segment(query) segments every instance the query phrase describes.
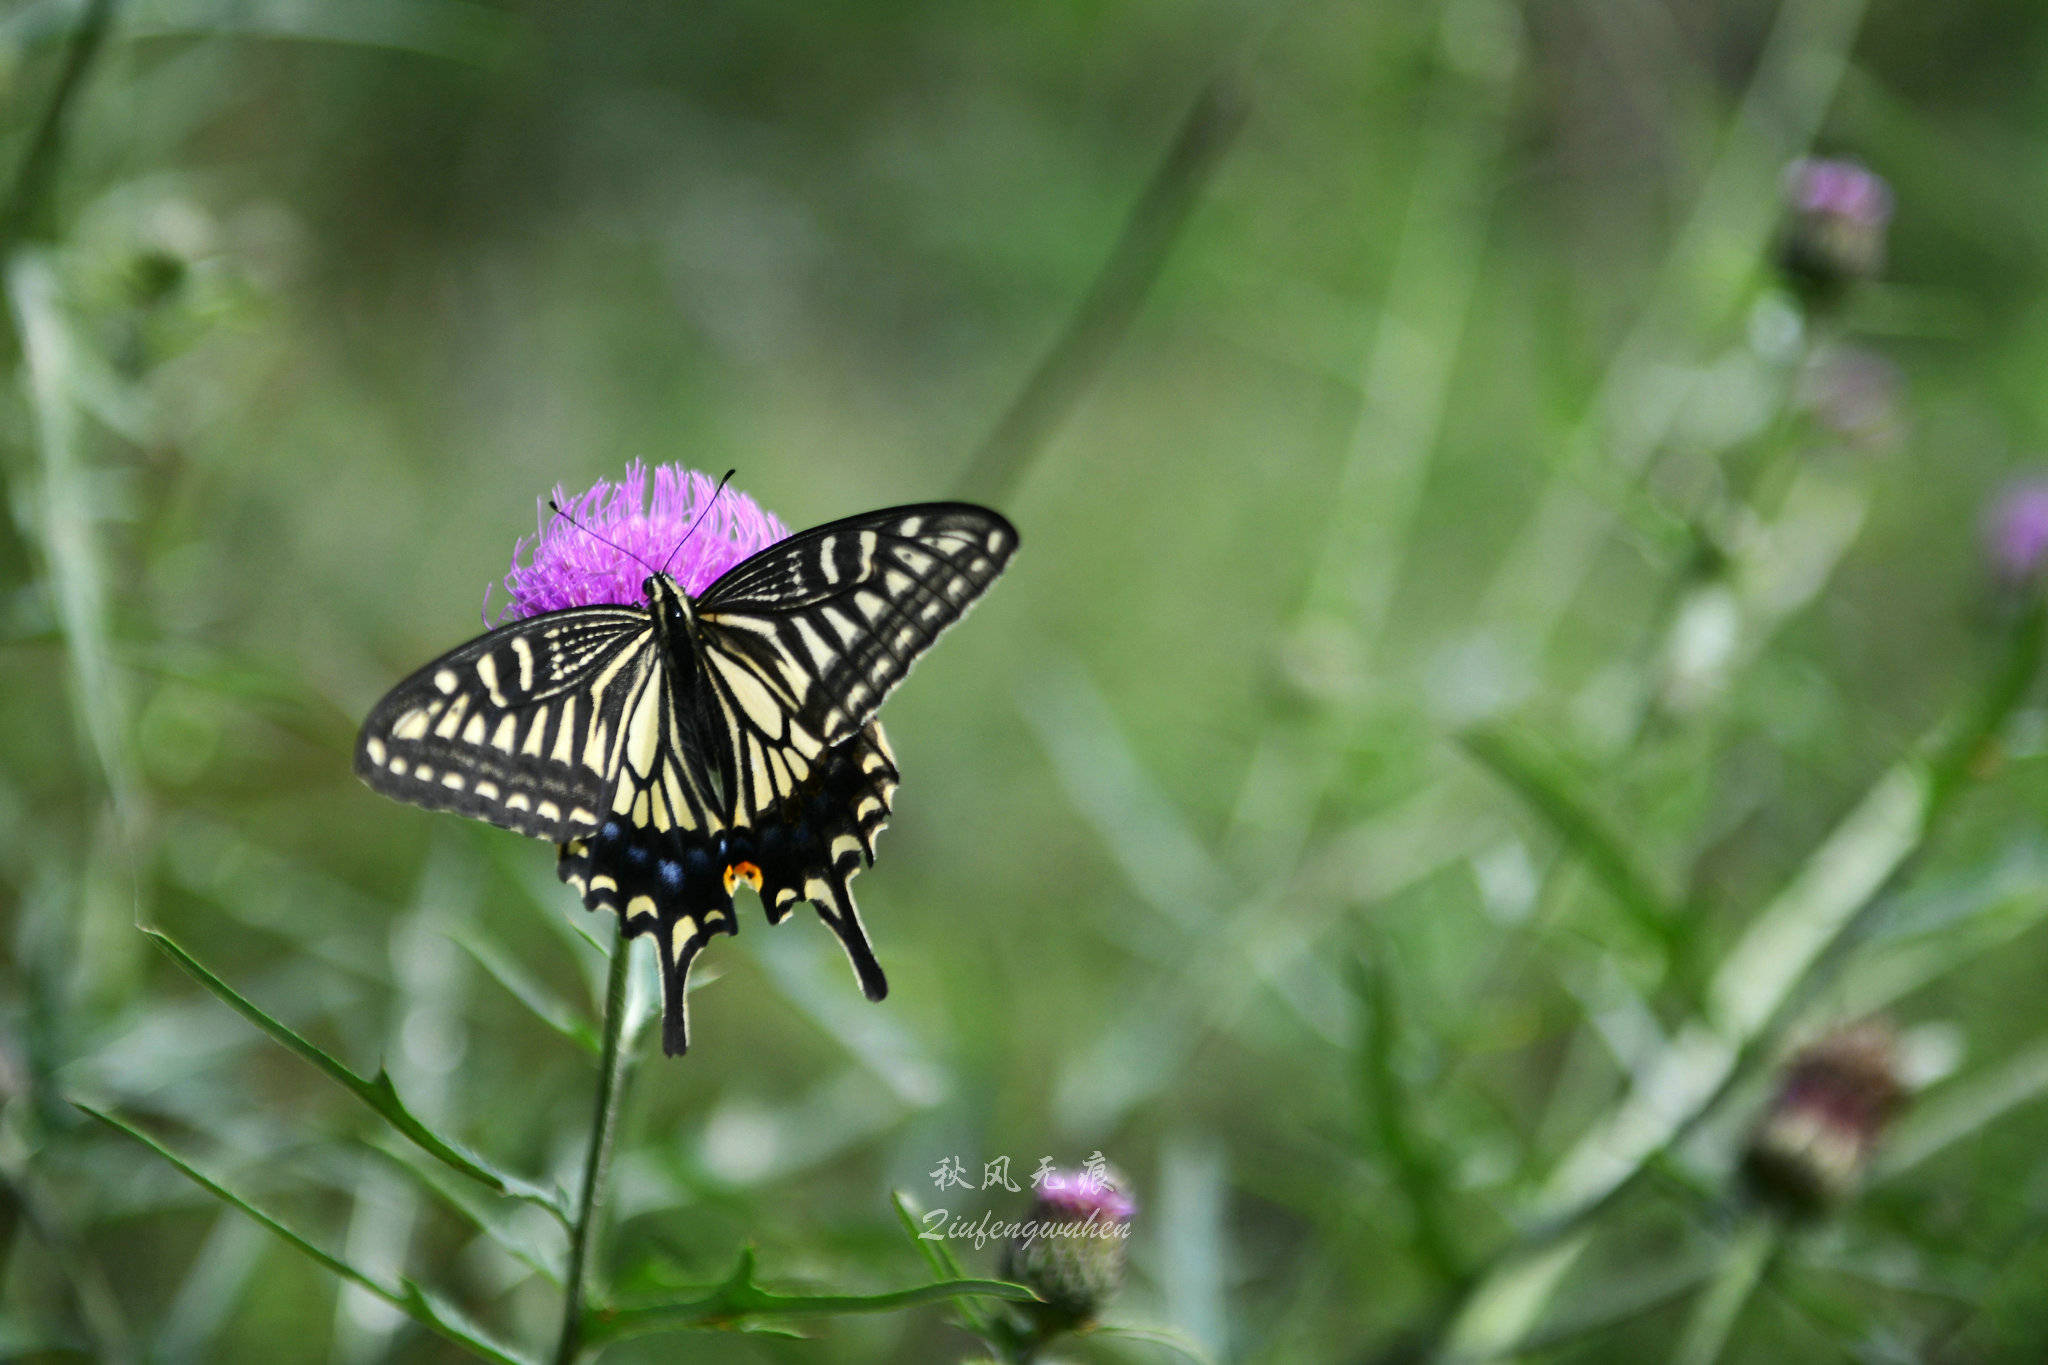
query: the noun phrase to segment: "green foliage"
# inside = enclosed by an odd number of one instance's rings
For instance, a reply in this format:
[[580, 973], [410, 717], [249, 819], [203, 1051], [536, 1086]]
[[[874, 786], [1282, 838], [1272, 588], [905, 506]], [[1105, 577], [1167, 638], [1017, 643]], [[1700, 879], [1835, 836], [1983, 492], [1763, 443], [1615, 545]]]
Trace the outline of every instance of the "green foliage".
[[[1515, 6], [721, 6], [35, 0], [0, 21], [0, 867], [0, 1355], [45, 1361], [700, 1360], [2040, 1360], [2048, 1244], [2048, 763], [2042, 580], [1984, 564], [1987, 506], [2048, 449], [2033, 69], [2048, 23], [2034, 5]], [[1016, 569], [888, 706], [905, 786], [861, 898], [893, 995], [870, 1006], [807, 915], [716, 943], [697, 977], [692, 1054], [667, 1064], [642, 1045], [658, 985], [556, 881], [548, 847], [376, 800], [347, 771], [356, 721], [403, 672], [462, 639], [540, 497], [643, 458], [725, 469], [792, 525], [904, 500], [988, 498], [1023, 530]], [[990, 1242], [926, 1238], [927, 1218], [1021, 1218], [1029, 1197], [977, 1172], [1099, 1152], [1129, 1178], [1137, 1203], [1127, 1288], [1091, 1331], [1037, 1341]], [[1800, 1222], [1737, 1177], [1800, 1048], [1872, 1016], [1887, 1020], [1913, 1100], [1858, 1158], [1859, 1188]], [[1896, 191], [1887, 265], [1864, 287], [1797, 297], [1776, 279], [1785, 163], [1816, 151], [1860, 156]]]

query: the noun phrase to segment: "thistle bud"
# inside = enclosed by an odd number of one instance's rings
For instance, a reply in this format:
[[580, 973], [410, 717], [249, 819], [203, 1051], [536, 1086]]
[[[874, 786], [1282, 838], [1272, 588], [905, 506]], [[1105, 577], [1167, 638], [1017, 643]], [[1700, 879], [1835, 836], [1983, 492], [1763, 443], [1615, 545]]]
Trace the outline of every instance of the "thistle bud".
[[1857, 1190], [1883, 1130], [1905, 1100], [1894, 1035], [1882, 1024], [1867, 1024], [1834, 1033], [1796, 1054], [1784, 1067], [1776, 1096], [1750, 1136], [1741, 1165], [1746, 1185], [1759, 1201], [1793, 1217], [1812, 1217], [1838, 1206]]
[[2038, 477], [2010, 484], [1996, 499], [1985, 522], [1986, 555], [1996, 576], [2007, 587], [2019, 588], [2037, 580], [2048, 561], [2048, 478]]
[[1032, 1288], [1044, 1302], [1027, 1306], [1043, 1335], [1089, 1323], [1120, 1286], [1125, 1271], [1129, 1227], [1135, 1208], [1133, 1200], [1118, 1188], [1119, 1182], [1090, 1171], [1050, 1171], [1039, 1184], [1029, 1216], [1003, 1250], [1001, 1275]]
[[1885, 181], [1855, 161], [1803, 159], [1790, 165], [1784, 179], [1788, 218], [1778, 249], [1779, 265], [1795, 292], [1813, 309], [1835, 304], [1852, 285], [1876, 276], [1884, 264], [1887, 228], [1894, 208], [1891, 190]]

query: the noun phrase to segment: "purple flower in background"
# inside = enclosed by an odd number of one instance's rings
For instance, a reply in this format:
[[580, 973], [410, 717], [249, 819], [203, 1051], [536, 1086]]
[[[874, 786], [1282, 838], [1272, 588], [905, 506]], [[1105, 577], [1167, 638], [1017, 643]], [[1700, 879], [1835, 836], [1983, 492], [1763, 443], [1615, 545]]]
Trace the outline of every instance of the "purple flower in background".
[[1882, 230], [1888, 223], [1894, 208], [1892, 194], [1886, 182], [1856, 161], [1807, 158], [1794, 162], [1786, 172], [1786, 194], [1794, 212], [1853, 221], [1864, 226]]
[[1886, 1024], [1871, 1022], [1830, 1034], [1797, 1053], [1783, 1066], [1775, 1099], [1753, 1130], [1743, 1154], [1742, 1173], [1752, 1193], [1763, 1203], [1792, 1217], [1810, 1217], [1840, 1205], [1857, 1190], [1884, 1129], [1907, 1100], [1907, 1088], [1900, 1075], [1895, 1035]]
[[504, 584], [512, 599], [500, 618], [520, 619], [567, 607], [606, 604], [636, 606], [646, 600], [641, 585], [651, 571], [664, 567], [691, 596], [700, 594], [732, 565], [791, 534], [787, 527], [748, 496], [728, 487], [721, 493], [714, 478], [671, 464], [655, 468], [650, 503], [646, 468], [636, 460], [618, 484], [602, 479], [572, 500], [558, 484], [553, 499], [567, 516], [557, 516], [542, 500], [538, 534], [519, 540]]
[[1833, 304], [1852, 284], [1874, 277], [1884, 266], [1886, 235], [1894, 207], [1892, 191], [1883, 179], [1855, 161], [1809, 158], [1794, 162], [1785, 172], [1784, 193], [1789, 220], [1779, 242], [1779, 264], [1794, 288], [1812, 308]]
[[1035, 1198], [1022, 1230], [1005, 1247], [1000, 1273], [1033, 1289], [1045, 1302], [1028, 1306], [1042, 1336], [1089, 1323], [1121, 1284], [1126, 1264], [1128, 1233], [1136, 1205], [1115, 1179], [1093, 1170], [1051, 1170], [1037, 1184]]
[[2036, 477], [2009, 485], [1994, 504], [1987, 525], [1987, 551], [1993, 567], [2001, 579], [2015, 587], [2037, 577], [2048, 560], [2048, 477]]

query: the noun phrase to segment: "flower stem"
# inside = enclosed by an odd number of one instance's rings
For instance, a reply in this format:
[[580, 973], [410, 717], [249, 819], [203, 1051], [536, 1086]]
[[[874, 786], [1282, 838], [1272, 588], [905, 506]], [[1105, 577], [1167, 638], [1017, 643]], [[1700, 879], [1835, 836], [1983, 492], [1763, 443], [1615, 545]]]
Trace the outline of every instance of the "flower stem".
[[554, 1357], [555, 1365], [573, 1365], [580, 1355], [585, 1314], [584, 1281], [601, 1213], [604, 1191], [622, 1102], [624, 1073], [630, 1055], [621, 1045], [626, 1013], [625, 1000], [631, 956], [622, 921], [612, 949], [606, 996], [600, 1070], [580, 1203], [573, 1230], [565, 1284], [563, 1325]]

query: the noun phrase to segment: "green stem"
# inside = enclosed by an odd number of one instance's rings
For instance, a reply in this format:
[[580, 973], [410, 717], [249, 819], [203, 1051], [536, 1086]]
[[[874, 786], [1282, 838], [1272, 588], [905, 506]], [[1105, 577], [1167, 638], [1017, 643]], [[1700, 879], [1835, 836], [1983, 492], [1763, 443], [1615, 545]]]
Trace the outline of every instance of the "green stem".
[[622, 921], [612, 949], [607, 988], [598, 1086], [595, 1101], [591, 1140], [585, 1163], [582, 1192], [572, 1234], [568, 1266], [564, 1284], [564, 1310], [562, 1328], [554, 1358], [556, 1365], [574, 1365], [581, 1352], [585, 1319], [584, 1282], [603, 1203], [603, 1194], [617, 1130], [628, 1052], [621, 1045], [626, 1013], [625, 1000], [631, 959], [630, 942], [625, 938]]
[[1223, 155], [1248, 117], [1249, 102], [1236, 80], [1228, 75], [1212, 79], [1195, 100], [1168, 150], [1130, 214], [1120, 236], [1084, 300], [996, 426], [975, 453], [957, 485], [964, 494], [997, 502], [1015, 483], [1024, 464], [1041, 449], [1075, 407], [1128, 332]]
[[1672, 1358], [1679, 1365], [1713, 1365], [1723, 1357], [1739, 1317], [1766, 1276], [1780, 1244], [1776, 1225], [1760, 1215], [1741, 1228], [1727, 1249], [1718, 1272], [1702, 1296], [1675, 1347]]

